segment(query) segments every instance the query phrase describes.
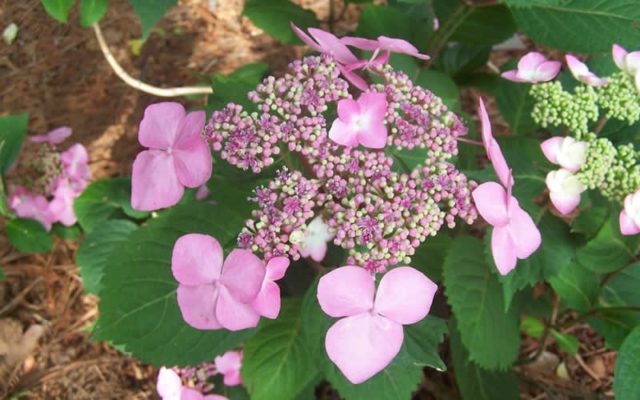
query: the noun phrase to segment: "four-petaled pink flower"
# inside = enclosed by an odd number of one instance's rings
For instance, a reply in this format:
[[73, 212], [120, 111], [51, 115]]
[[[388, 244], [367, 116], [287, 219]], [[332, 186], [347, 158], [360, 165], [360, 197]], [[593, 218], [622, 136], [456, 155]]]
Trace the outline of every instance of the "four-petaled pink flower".
[[227, 386], [236, 386], [241, 384], [242, 382], [240, 371], [242, 363], [243, 354], [239, 351], [230, 351], [220, 356], [218, 356], [214, 359], [216, 370], [224, 376], [223, 382]]
[[329, 138], [339, 144], [351, 147], [355, 147], [359, 144], [369, 148], [380, 149], [386, 145], [388, 134], [384, 121], [387, 105], [386, 95], [382, 93], [369, 92], [361, 94], [357, 101], [350, 99], [344, 99], [339, 101], [337, 107], [338, 117], [333, 123], [329, 132]]
[[356, 384], [364, 382], [386, 367], [400, 351], [403, 341], [403, 325], [413, 324], [423, 319], [429, 313], [432, 302], [438, 286], [416, 269], [409, 267], [397, 267], [388, 272], [382, 277], [376, 294], [374, 278], [365, 269], [354, 266], [345, 266], [336, 269], [321, 278], [318, 285], [317, 297], [323, 311], [333, 317], [344, 317], [331, 326], [326, 335], [325, 345], [328, 356], [350, 382]]
[[260, 316], [251, 305], [261, 289], [265, 274], [265, 268], [263, 262], [251, 252], [241, 249], [234, 249], [223, 262], [223, 251], [218, 241], [209, 235], [192, 233], [181, 236], [174, 245], [172, 257], [172, 272], [179, 285], [177, 291], [177, 300], [184, 320], [196, 329], [218, 329], [223, 328], [234, 331], [255, 327], [258, 323]]
[[624, 207], [620, 214], [619, 219], [621, 233], [625, 235], [635, 235], [640, 233], [640, 189], [638, 191], [625, 197]]
[[623, 48], [615, 43], [612, 48], [612, 53], [613, 59], [618, 68], [626, 73], [635, 79], [636, 88], [640, 91], [640, 51], [628, 52]]
[[517, 69], [508, 71], [502, 73], [501, 76], [506, 79], [517, 82], [523, 82], [536, 83], [549, 81], [555, 78], [558, 74], [561, 67], [561, 63], [557, 61], [550, 61], [542, 54], [538, 52], [530, 52], [524, 56], [519, 60]]
[[274, 257], [267, 262], [265, 276], [260, 291], [252, 303], [252, 306], [256, 312], [262, 316], [272, 319], [277, 318], [280, 310], [281, 302], [280, 287], [274, 282], [284, 277], [286, 271], [289, 265], [289, 260], [285, 257]]
[[492, 255], [498, 271], [503, 275], [508, 274], [516, 265], [518, 259], [525, 259], [538, 249], [541, 243], [541, 235], [533, 220], [519, 205], [518, 201], [511, 193], [514, 184], [514, 180], [497, 142], [492, 136], [490, 122], [482, 100], [480, 98], [479, 113], [482, 124], [482, 135], [485, 148], [502, 185], [495, 182], [487, 182], [480, 185], [471, 193], [479, 213], [493, 228], [491, 240]]
[[36, 143], [43, 143], [45, 142], [52, 146], [54, 146], [61, 143], [68, 137], [72, 134], [71, 128], [66, 126], [61, 127], [57, 128], [50, 131], [46, 134], [40, 135], [36, 135], [29, 137], [29, 141]]
[[18, 217], [33, 219], [41, 223], [47, 231], [51, 229], [52, 224], [56, 221], [56, 218], [50, 210], [49, 203], [44, 196], [36, 194], [21, 186], [17, 186], [9, 195], [7, 199], [7, 203], [8, 205]]
[[183, 385], [180, 377], [174, 370], [163, 367], [159, 371], [156, 388], [158, 393], [162, 400], [229, 400], [225, 397], [217, 394], [204, 395], [197, 390]]
[[150, 211], [172, 206], [179, 202], [184, 192], [184, 187], [197, 188], [210, 178], [212, 171], [212, 157], [208, 146], [200, 134], [205, 124], [205, 113], [202, 111], [187, 113], [180, 103], [164, 102], [150, 105], [146, 109], [140, 125], [138, 138], [140, 143], [149, 149], [138, 154], [133, 164], [131, 205], [136, 210]]
[[587, 156], [588, 142], [578, 141], [571, 137], [564, 137], [556, 136], [546, 140], [541, 144], [541, 148], [546, 158], [552, 163], [558, 165], [567, 170], [573, 173], [578, 171], [586, 161]]
[[76, 191], [68, 180], [64, 179], [60, 179], [54, 192], [54, 197], [49, 204], [50, 211], [56, 221], [66, 226], [73, 226], [77, 221], [73, 206], [74, 199], [79, 195], [79, 191]]
[[588, 85], [593, 86], [602, 86], [607, 84], [607, 80], [599, 77], [595, 74], [589, 70], [588, 66], [572, 55], [566, 55], [566, 59], [567, 65], [570, 71], [574, 78]]
[[313, 219], [304, 232], [299, 235], [303, 236], [300, 240], [299, 250], [301, 257], [309, 257], [317, 262], [321, 262], [325, 257], [327, 250], [327, 243], [334, 238], [334, 234], [330, 231], [330, 227], [324, 221], [320, 215]]

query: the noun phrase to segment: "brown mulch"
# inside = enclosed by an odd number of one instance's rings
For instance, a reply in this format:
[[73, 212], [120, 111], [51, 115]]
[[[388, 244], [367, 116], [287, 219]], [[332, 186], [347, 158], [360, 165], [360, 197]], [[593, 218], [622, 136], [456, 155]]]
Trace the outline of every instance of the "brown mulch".
[[[4, 236], [0, 234], [0, 263], [8, 277], [0, 286], [0, 399], [10, 394], [18, 398], [41, 399], [137, 399], [155, 398], [155, 370], [107, 346], [90, 340], [90, 330], [97, 317], [97, 299], [84, 293], [74, 260], [77, 243], [58, 239], [51, 254], [25, 255], [12, 250]], [[29, 112], [29, 134], [39, 134], [61, 125], [72, 126], [74, 140], [85, 145], [89, 151], [93, 177], [99, 178], [129, 174], [133, 157], [139, 149], [136, 139], [137, 127], [146, 106], [161, 99], [136, 91], [117, 78], [103, 58], [92, 30], [80, 28], [75, 7], [67, 25], [60, 24], [47, 16], [38, 0], [0, 0], [0, 30], [12, 22], [19, 26], [18, 38], [11, 46], [0, 41], [0, 114]], [[240, 15], [244, 0], [183, 0], [165, 16], [137, 56], [133, 53], [131, 41], [140, 37], [139, 24], [127, 0], [111, 0], [108, 13], [100, 24], [112, 51], [126, 71], [147, 83], [163, 87], [184, 86], [200, 83], [202, 76], [230, 72], [241, 65], [259, 61], [268, 63], [275, 72], [281, 70], [302, 50], [279, 44]], [[565, 394], [586, 391], [610, 392], [614, 353], [606, 351], [599, 337], [586, 327], [580, 326], [574, 332], [585, 346], [581, 351], [581, 359], [564, 355], [552, 344], [548, 350], [565, 363], [571, 382], [563, 384], [554, 372], [522, 368], [521, 375], [529, 377], [523, 384], [523, 399], [569, 398]], [[431, 370], [427, 373], [423, 387], [416, 397], [420, 399], [458, 399], [452, 375]], [[326, 0], [300, 0], [305, 5], [315, 10], [321, 20], [327, 18]], [[337, 31], [353, 27], [358, 7], [353, 4]], [[1, 348], [3, 333], [16, 340], [8, 349]], [[202, 105], [205, 98], [177, 99], [190, 105]], [[14, 354], [15, 365], [3, 365], [3, 354]], [[534, 349], [537, 343], [528, 339], [523, 347]], [[22, 337], [20, 330], [29, 331]]]

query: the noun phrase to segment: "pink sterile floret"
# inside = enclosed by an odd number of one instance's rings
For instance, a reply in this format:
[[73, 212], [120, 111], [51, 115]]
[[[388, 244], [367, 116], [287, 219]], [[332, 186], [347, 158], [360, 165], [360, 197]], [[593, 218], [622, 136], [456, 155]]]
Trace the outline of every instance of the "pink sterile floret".
[[140, 125], [138, 138], [140, 143], [149, 149], [138, 154], [133, 164], [131, 205], [136, 210], [150, 211], [172, 206], [178, 203], [184, 193], [184, 187], [197, 188], [210, 178], [212, 171], [212, 157], [208, 146], [201, 136], [205, 121], [205, 113], [201, 111], [187, 113], [180, 103], [164, 102], [150, 105], [146, 109]]
[[224, 377], [223, 381], [226, 386], [233, 386], [240, 385], [242, 382], [240, 371], [242, 363], [243, 354], [239, 351], [229, 351], [222, 355], [215, 357], [215, 364], [217, 371], [223, 375]]
[[388, 134], [384, 119], [388, 104], [384, 93], [378, 93], [370, 92], [368, 93], [363, 93], [357, 101], [350, 99], [343, 99], [338, 102], [338, 118], [333, 123], [329, 132], [329, 138], [339, 144], [351, 147], [355, 147], [359, 144], [369, 148], [380, 149], [386, 145]]
[[159, 371], [156, 388], [158, 393], [162, 400], [229, 400], [225, 397], [218, 394], [204, 395], [198, 390], [183, 385], [180, 377], [174, 370], [163, 367]]
[[555, 78], [559, 73], [561, 66], [561, 62], [555, 61], [549, 61], [543, 54], [536, 52], [530, 52], [520, 59], [517, 69], [504, 72], [501, 76], [506, 79], [517, 82], [523, 82], [536, 83], [549, 81]]
[[196, 329], [216, 329], [225, 328], [233, 331], [256, 327], [260, 316], [251, 305], [261, 289], [265, 274], [265, 268], [263, 262], [249, 251], [234, 248], [223, 263], [223, 251], [218, 241], [209, 235], [201, 234], [186, 234], [179, 238], [174, 245], [172, 257], [172, 272], [179, 285], [177, 291], [177, 300], [184, 320]]
[[54, 146], [61, 143], [68, 137], [72, 134], [71, 128], [66, 126], [61, 127], [57, 128], [50, 131], [46, 134], [40, 135], [36, 135], [29, 137], [29, 141], [36, 143], [47, 143], [52, 146]]
[[18, 186], [10, 193], [7, 199], [7, 204], [15, 213], [19, 217], [33, 219], [39, 222], [44, 226], [46, 230], [50, 230], [52, 225], [56, 220], [56, 218], [51, 212], [49, 208], [49, 203], [45, 197], [41, 195], [33, 193], [24, 187]]
[[619, 220], [621, 233], [625, 235], [633, 235], [640, 234], [640, 189], [637, 192], [627, 195], [624, 202], [624, 207], [620, 214]]
[[569, 69], [574, 78], [582, 82], [591, 86], [602, 86], [607, 84], [607, 80], [599, 77], [595, 74], [589, 70], [588, 66], [582, 62], [574, 56], [570, 55], [566, 55], [565, 58]]
[[319, 280], [317, 297], [323, 311], [333, 317], [344, 317], [331, 326], [326, 335], [325, 345], [328, 356], [350, 382], [357, 384], [365, 381], [386, 367], [400, 351], [403, 341], [403, 325], [413, 324], [423, 319], [428, 314], [438, 286], [416, 269], [409, 267], [397, 267], [386, 273], [381, 280], [376, 294], [374, 278], [363, 268], [352, 266], [343, 266], [325, 275]]
[[277, 318], [280, 310], [281, 304], [280, 287], [274, 282], [284, 277], [286, 271], [289, 265], [289, 259], [285, 257], [275, 257], [270, 259], [266, 266], [265, 276], [259, 293], [253, 301], [252, 306], [257, 313], [267, 318], [273, 319]]

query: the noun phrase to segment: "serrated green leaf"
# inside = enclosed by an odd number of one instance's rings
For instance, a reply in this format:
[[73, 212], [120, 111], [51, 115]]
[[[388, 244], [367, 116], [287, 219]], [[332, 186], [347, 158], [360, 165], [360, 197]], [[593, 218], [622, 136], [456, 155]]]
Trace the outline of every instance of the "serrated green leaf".
[[512, 82], [502, 78], [499, 82], [495, 93], [496, 103], [503, 117], [510, 126], [512, 135], [523, 135], [536, 129], [538, 126], [531, 116], [531, 112], [535, 103], [533, 98], [529, 93], [530, 85]]
[[243, 382], [251, 394], [252, 400], [271, 399], [275, 398], [285, 400], [293, 399], [296, 395], [302, 391], [315, 376], [317, 372], [315, 363], [301, 333], [301, 302], [294, 299], [289, 299], [283, 302], [280, 314], [276, 320], [263, 322], [254, 336], [245, 342], [242, 370]]
[[103, 17], [106, 12], [109, 3], [108, 0], [80, 0], [80, 22], [83, 27], [88, 27], [97, 22]]
[[79, 197], [74, 200], [74, 210], [80, 225], [88, 234], [99, 224], [113, 217], [123, 217], [122, 212], [127, 216], [138, 219], [146, 217], [149, 213], [133, 210], [130, 203], [131, 183], [130, 178], [113, 178], [92, 182]]
[[68, 21], [68, 15], [76, 0], [41, 0], [42, 4], [49, 15], [60, 22], [65, 23]]
[[108, 261], [102, 281], [100, 316], [95, 333], [99, 339], [109, 341], [117, 345], [124, 345], [126, 350], [139, 359], [157, 365], [193, 365], [203, 361], [211, 361], [214, 356], [230, 349], [256, 331], [251, 329], [235, 332], [223, 330], [205, 331], [194, 329], [184, 322], [176, 301], [177, 284], [171, 272], [171, 252], [176, 239], [186, 233], [200, 232], [212, 235], [227, 249], [235, 245], [237, 236], [250, 212], [251, 207], [246, 199], [253, 185], [240, 185], [234, 182], [219, 182], [210, 200], [186, 202], [165, 211], [131, 234], [127, 241], [113, 251]]
[[454, 313], [457, 317], [464, 345], [469, 350], [471, 359], [481, 366], [490, 369], [504, 369], [510, 366], [517, 357], [519, 345], [518, 312], [513, 305], [507, 312], [498, 280], [484, 261], [484, 247], [481, 241], [469, 236], [460, 236], [454, 240], [444, 263], [444, 275], [445, 291]]
[[492, 48], [488, 46], [477, 46], [464, 43], [451, 43], [434, 62], [434, 66], [447, 74], [457, 80], [460, 75], [467, 74], [483, 67], [486, 63], [489, 57]]
[[561, 333], [554, 329], [552, 329], [551, 332], [556, 341], [558, 345], [561, 349], [569, 354], [573, 355], [577, 353], [579, 349], [579, 341], [575, 336]]
[[290, 24], [293, 23], [302, 29], [309, 27], [316, 27], [319, 23], [314, 13], [288, 0], [248, 0], [245, 4], [243, 14], [246, 16], [257, 26], [273, 37], [284, 43], [291, 44], [301, 43], [291, 28]]
[[573, 262], [561, 268], [557, 274], [549, 279], [549, 282], [560, 298], [570, 307], [582, 312], [584, 312], [594, 306], [599, 289], [599, 281], [597, 276], [592, 272], [586, 269], [576, 262]]
[[638, 379], [638, 374], [640, 370], [640, 327], [637, 327], [627, 336], [619, 350], [616, 360], [613, 387], [616, 400], [635, 400], [640, 398], [640, 379]]
[[620, 0], [612, 1], [590, 0], [567, 0], [562, 2], [545, 0], [530, 0], [525, 8], [519, 7], [511, 0], [506, 2], [511, 8], [512, 14], [517, 24], [529, 38], [538, 43], [562, 50], [588, 53], [609, 51], [613, 42], [633, 48], [640, 40], [640, 9], [636, 0]]
[[177, 0], [156, 0], [152, 2], [148, 0], [128, 0], [140, 20], [142, 31], [142, 37], [145, 41], [149, 36], [153, 28], [156, 24], [168, 10], [177, 4]]
[[505, 372], [491, 371], [481, 368], [469, 359], [469, 355], [461, 340], [459, 331], [455, 326], [455, 324], [451, 324], [450, 345], [456, 381], [464, 400], [519, 400], [519, 391], [517, 379], [514, 373], [510, 370]]
[[25, 113], [22, 114], [10, 115], [0, 117], [0, 175], [4, 175], [14, 163], [18, 156], [25, 138], [27, 129], [29, 116]]
[[438, 350], [440, 344], [444, 338], [444, 334], [448, 331], [445, 321], [436, 317], [429, 316], [415, 324], [405, 326], [405, 342], [406, 350], [416, 366], [427, 366], [444, 372], [447, 369], [445, 364], [440, 357]]
[[118, 246], [126, 241], [131, 233], [139, 227], [132, 222], [127, 220], [110, 220], [100, 224], [89, 234], [85, 238], [81, 244], [76, 254], [76, 262], [79, 268], [85, 290], [88, 293], [99, 295], [102, 286], [100, 281], [104, 273], [104, 269], [111, 254]]
[[53, 246], [53, 242], [50, 234], [45, 229], [40, 222], [31, 219], [15, 218], [8, 221], [5, 227], [6, 234], [11, 244], [18, 250], [25, 253], [38, 253], [47, 252], [51, 250]]
[[618, 222], [618, 213], [613, 212], [594, 237], [590, 240], [582, 247], [577, 251], [577, 258], [580, 263], [591, 271], [602, 273], [612, 272], [624, 266], [631, 258], [637, 250], [639, 239], [636, 237], [623, 236], [620, 232]]
[[427, 38], [432, 30], [430, 24], [415, 20], [411, 14], [406, 13], [395, 7], [388, 7], [370, 4], [364, 7], [360, 15], [357, 28], [353, 35], [375, 39], [381, 35], [386, 35], [407, 40], [419, 49], [424, 47]]

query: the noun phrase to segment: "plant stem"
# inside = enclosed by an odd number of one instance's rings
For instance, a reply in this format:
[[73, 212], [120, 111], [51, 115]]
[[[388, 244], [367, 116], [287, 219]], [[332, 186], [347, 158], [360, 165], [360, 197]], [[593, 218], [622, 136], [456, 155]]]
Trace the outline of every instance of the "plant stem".
[[471, 139], [467, 139], [462, 137], [458, 137], [457, 139], [458, 141], [474, 145], [481, 146], [481, 147], [485, 145], [480, 141], [473, 140]]

